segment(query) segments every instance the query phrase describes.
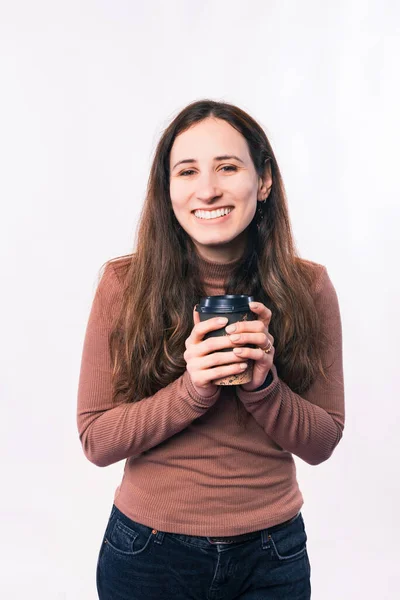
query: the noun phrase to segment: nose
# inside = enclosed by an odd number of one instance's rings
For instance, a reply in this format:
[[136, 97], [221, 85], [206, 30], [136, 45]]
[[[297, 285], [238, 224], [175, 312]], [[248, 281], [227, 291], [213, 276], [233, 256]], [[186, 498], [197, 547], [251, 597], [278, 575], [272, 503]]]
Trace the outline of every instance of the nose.
[[221, 191], [218, 185], [217, 179], [215, 173], [203, 173], [197, 180], [197, 185], [195, 193], [196, 197], [200, 200], [206, 201], [212, 199], [221, 195]]

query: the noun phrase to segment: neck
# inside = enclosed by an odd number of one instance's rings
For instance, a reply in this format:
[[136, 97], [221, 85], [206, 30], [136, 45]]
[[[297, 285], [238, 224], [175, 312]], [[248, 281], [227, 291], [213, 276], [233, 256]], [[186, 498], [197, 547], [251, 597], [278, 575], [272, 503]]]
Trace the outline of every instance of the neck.
[[198, 261], [200, 276], [208, 292], [206, 293], [213, 295], [222, 294], [226, 293], [223, 288], [226, 282], [237, 263], [239, 262], [240, 258], [236, 258], [232, 260], [223, 262], [219, 261], [209, 260], [198, 254]]
[[246, 247], [247, 241], [247, 231], [245, 230], [230, 243], [219, 245], [202, 245], [195, 242], [194, 243], [196, 251], [199, 257], [207, 262], [215, 264], [226, 264], [236, 262], [242, 257]]

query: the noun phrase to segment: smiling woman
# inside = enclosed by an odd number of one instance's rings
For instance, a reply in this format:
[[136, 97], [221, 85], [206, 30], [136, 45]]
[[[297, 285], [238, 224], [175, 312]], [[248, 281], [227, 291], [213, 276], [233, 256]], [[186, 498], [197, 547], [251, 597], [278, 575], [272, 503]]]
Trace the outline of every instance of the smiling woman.
[[[192, 240], [199, 254], [210, 261], [223, 262], [233, 260], [241, 256], [247, 243], [248, 227], [255, 215], [257, 202], [265, 197], [272, 184], [270, 167], [268, 163], [264, 172], [260, 177], [257, 173], [246, 140], [241, 133], [225, 120], [211, 116], [193, 125], [175, 138], [170, 154], [170, 195], [175, 217]], [[230, 215], [213, 212], [225, 207], [231, 207]], [[184, 170], [181, 165], [192, 164], [191, 170]], [[207, 228], [197, 228], [200, 218]], [[219, 230], [214, 227], [221, 224]]]
[[[306, 545], [307, 537], [301, 511], [303, 500], [297, 481], [293, 454], [314, 466], [328, 459], [343, 436], [344, 410], [341, 322], [336, 292], [324, 266], [299, 257], [294, 246], [283, 183], [275, 156], [263, 129], [252, 117], [234, 105], [206, 100], [190, 104], [177, 115], [161, 136], [153, 160], [134, 253], [107, 262], [94, 298], [85, 336], [79, 384], [77, 422], [84, 454], [95, 464], [103, 467], [125, 459], [124, 477], [118, 486], [98, 557], [97, 584], [100, 600], [135, 598], [139, 600], [206, 598], [211, 594], [228, 599], [273, 598], [310, 599], [310, 566]], [[201, 322], [194, 306], [204, 297], [226, 295], [253, 296], [256, 301], [245, 307], [250, 318], [229, 324], [214, 317]], [[244, 372], [248, 360], [255, 361], [251, 382], [220, 387], [213, 382]], [[219, 329], [223, 335], [209, 335]]]

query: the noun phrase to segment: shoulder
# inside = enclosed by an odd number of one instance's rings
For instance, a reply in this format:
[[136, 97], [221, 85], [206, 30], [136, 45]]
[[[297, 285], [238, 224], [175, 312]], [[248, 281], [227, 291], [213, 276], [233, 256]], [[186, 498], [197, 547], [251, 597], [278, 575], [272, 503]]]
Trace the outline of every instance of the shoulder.
[[306, 280], [309, 285], [312, 292], [314, 294], [319, 292], [323, 283], [324, 278], [327, 273], [327, 270], [325, 266], [314, 261], [298, 257], [296, 259], [296, 265], [298, 272], [299, 276]]
[[124, 290], [124, 280], [131, 263], [131, 255], [127, 256], [113, 258], [108, 260], [102, 264], [98, 271], [98, 277], [96, 290], [92, 308], [93, 314], [96, 314], [103, 326], [110, 327], [119, 314], [122, 305]]
[[95, 297], [95, 302], [103, 318], [106, 319], [114, 318], [119, 312], [122, 304], [125, 287], [125, 278], [128, 272], [131, 262], [132, 255], [118, 257], [108, 260], [100, 267], [99, 271], [97, 287]]
[[113, 258], [108, 260], [100, 267], [99, 274], [98, 287], [101, 291], [106, 289], [115, 288], [119, 289], [123, 288], [126, 277], [135, 255], [131, 254]]
[[329, 296], [336, 297], [336, 291], [330, 277], [326, 266], [311, 260], [301, 258], [297, 258], [297, 263], [300, 276], [306, 277], [310, 287], [310, 291], [315, 299], [322, 296]]
[[310, 275], [311, 279], [310, 288], [314, 303], [318, 311], [325, 314], [323, 315], [325, 316], [332, 313], [336, 318], [340, 311], [338, 297], [336, 290], [328, 273], [327, 267], [318, 263], [309, 260], [301, 259], [302, 266]]

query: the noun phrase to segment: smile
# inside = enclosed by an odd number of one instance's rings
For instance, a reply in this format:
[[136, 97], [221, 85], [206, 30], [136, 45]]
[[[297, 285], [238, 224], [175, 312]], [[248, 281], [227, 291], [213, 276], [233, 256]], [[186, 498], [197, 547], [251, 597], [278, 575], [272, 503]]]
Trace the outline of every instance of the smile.
[[233, 208], [227, 208], [218, 210], [208, 211], [198, 210], [193, 213], [197, 220], [207, 222], [211, 221], [215, 222], [219, 222], [226, 219], [229, 215], [232, 212]]

